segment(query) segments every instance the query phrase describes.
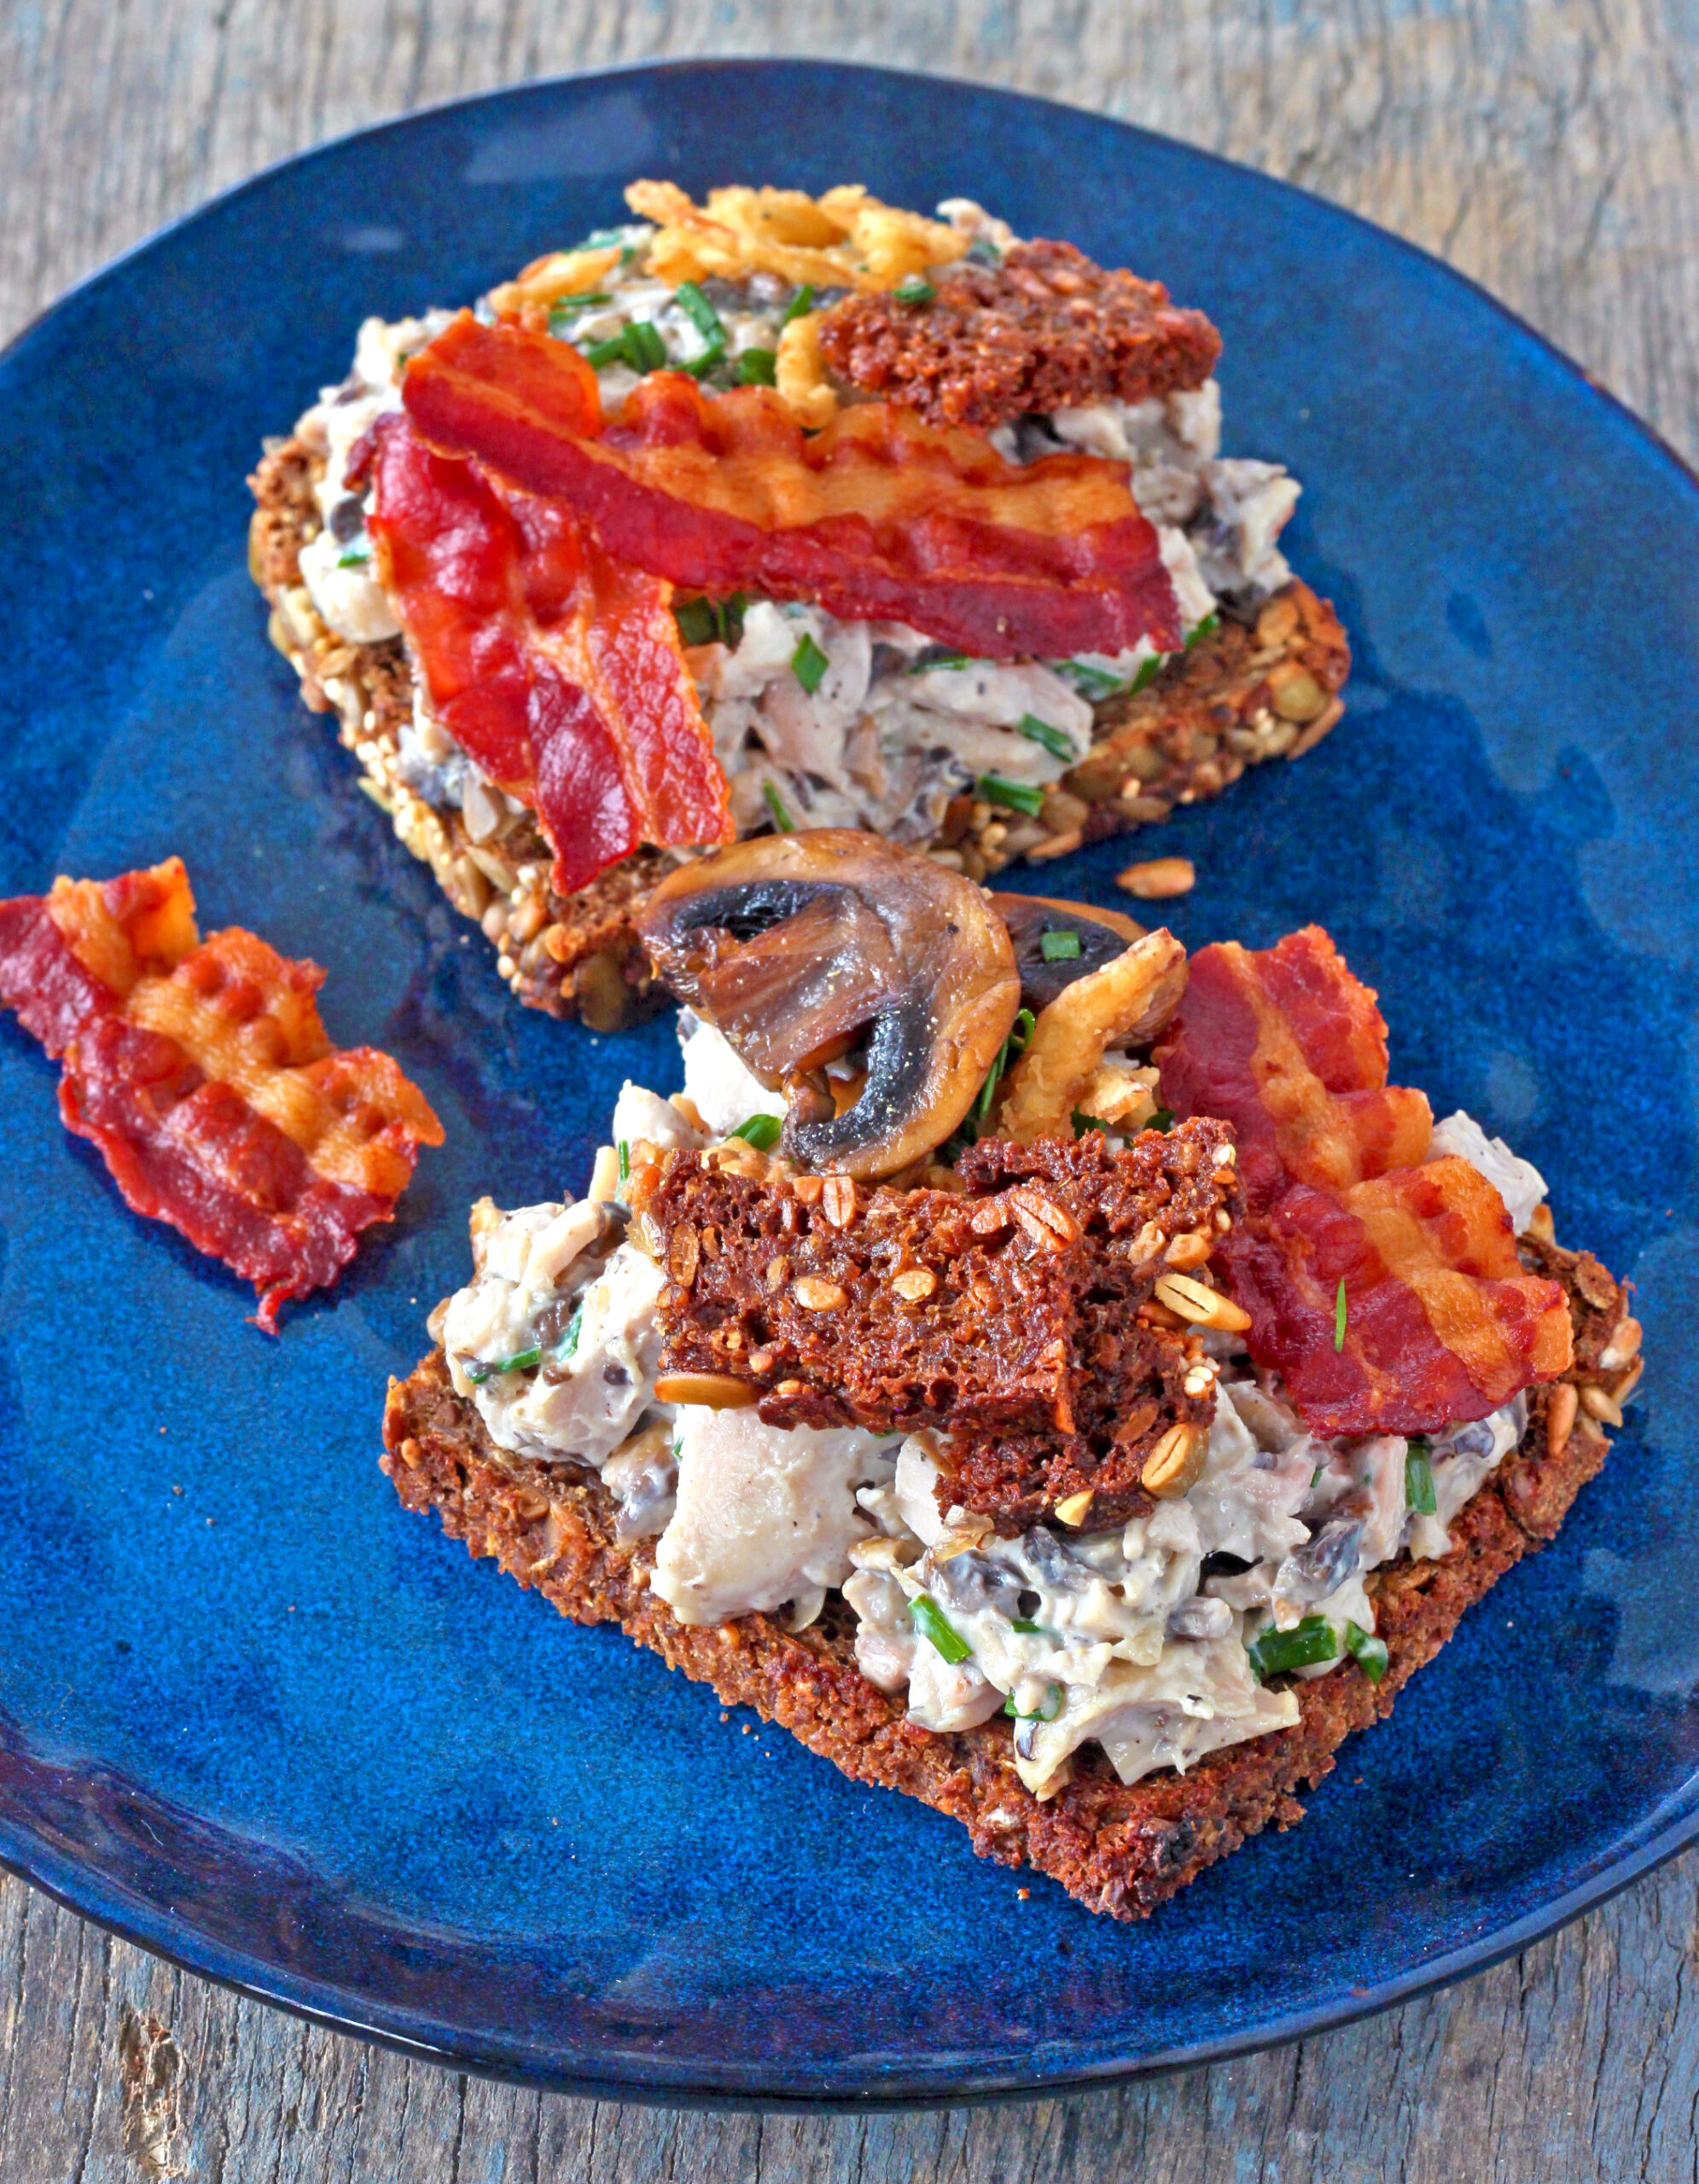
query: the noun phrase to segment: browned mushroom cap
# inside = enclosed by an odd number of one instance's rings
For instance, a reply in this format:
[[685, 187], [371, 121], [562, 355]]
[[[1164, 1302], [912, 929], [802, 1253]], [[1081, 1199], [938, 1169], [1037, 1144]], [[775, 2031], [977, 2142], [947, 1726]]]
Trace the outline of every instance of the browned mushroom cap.
[[[1022, 1004], [1038, 1014], [1074, 981], [1097, 970], [1143, 936], [1147, 929], [1126, 914], [1063, 899], [997, 892], [991, 903], [1009, 930], [1021, 979]], [[1079, 954], [1047, 961], [1043, 950], [1045, 933], [1071, 933], [1079, 938]]]
[[926, 857], [852, 829], [823, 829], [758, 838], [715, 851], [675, 871], [648, 897], [637, 924], [661, 980], [720, 1031], [753, 1071], [776, 1087], [829, 1058], [866, 1032], [866, 1079], [858, 1099], [837, 1116], [794, 1105], [785, 1124], [783, 1148], [797, 1162], [870, 1178], [896, 1171], [945, 1141], [966, 1114], [1010, 1030], [1021, 998], [1009, 934], [977, 886]]

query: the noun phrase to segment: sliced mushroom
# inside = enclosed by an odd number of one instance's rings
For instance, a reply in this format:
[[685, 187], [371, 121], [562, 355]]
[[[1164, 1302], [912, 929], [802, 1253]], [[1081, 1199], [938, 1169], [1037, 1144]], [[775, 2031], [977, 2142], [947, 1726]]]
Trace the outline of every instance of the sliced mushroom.
[[[1101, 968], [1143, 936], [1147, 929], [1125, 914], [1062, 899], [997, 892], [992, 897], [992, 906], [1009, 930], [1021, 982], [1021, 1002], [1035, 1013], [1044, 1010], [1068, 985]], [[1079, 954], [1046, 958], [1043, 942], [1046, 934], [1074, 935], [1079, 942]]]
[[755, 1073], [776, 1089], [801, 1078], [865, 1037], [865, 1078], [858, 1097], [841, 1112], [827, 1115], [819, 1099], [794, 1104], [785, 1124], [783, 1149], [799, 1163], [869, 1178], [894, 1172], [945, 1141], [966, 1114], [1010, 1030], [1021, 999], [1008, 932], [978, 887], [924, 856], [852, 829], [824, 829], [757, 838], [712, 853], [673, 872], [646, 900], [637, 926], [659, 975], [672, 993], [715, 1025]]

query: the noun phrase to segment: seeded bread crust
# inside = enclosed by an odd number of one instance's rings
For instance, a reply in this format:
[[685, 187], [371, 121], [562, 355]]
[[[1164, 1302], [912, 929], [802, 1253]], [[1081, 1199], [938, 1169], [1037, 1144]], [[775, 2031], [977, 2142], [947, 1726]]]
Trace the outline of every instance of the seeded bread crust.
[[907, 1722], [901, 1700], [879, 1693], [855, 1667], [853, 1612], [835, 1597], [821, 1623], [796, 1635], [760, 1613], [712, 1629], [683, 1626], [647, 1588], [655, 1543], [615, 1542], [614, 1502], [594, 1475], [513, 1458], [492, 1447], [474, 1406], [455, 1394], [440, 1350], [389, 1389], [381, 1463], [409, 1510], [435, 1510], [447, 1532], [580, 1622], [611, 1621], [730, 1705], [750, 1705], [853, 1778], [912, 1795], [966, 1825], [980, 1856], [1049, 1874], [1089, 1908], [1125, 1920], [1143, 1917], [1263, 1827], [1294, 1825], [1304, 1814], [1295, 1793], [1327, 1774], [1345, 1737], [1386, 1716], [1407, 1679], [1446, 1643], [1463, 1612], [1521, 1558], [1555, 1536], [1580, 1487], [1601, 1468], [1609, 1445], [1594, 1409], [1612, 1410], [1638, 1374], [1601, 1364], [1626, 1304], [1626, 1292], [1597, 1259], [1531, 1237], [1522, 1245], [1530, 1266], [1563, 1282], [1575, 1327], [1575, 1364], [1565, 1380], [1532, 1391], [1524, 1438], [1450, 1526], [1454, 1549], [1440, 1561], [1396, 1563], [1369, 1577], [1389, 1668], [1377, 1686], [1351, 1660], [1319, 1680], [1297, 1685], [1301, 1718], [1295, 1728], [1207, 1755], [1183, 1776], [1166, 1772], [1126, 1787], [1091, 1747], [1079, 1756], [1073, 1781], [1042, 1803], [1020, 1782], [1007, 1723], [999, 1719], [963, 1734], [933, 1734]]
[[[296, 436], [271, 443], [250, 483], [257, 503], [250, 528], [250, 571], [271, 606], [268, 635], [295, 670], [308, 707], [337, 715], [339, 739], [362, 766], [361, 785], [462, 914], [476, 921], [498, 951], [498, 971], [523, 1002], [557, 1015], [580, 1014], [593, 1030], [612, 1031], [643, 1011], [653, 989], [633, 921], [644, 896], [677, 858], [646, 849], [600, 874], [585, 891], [563, 898], [548, 884], [552, 856], [535, 823], [523, 819], [498, 839], [474, 843], [459, 813], [437, 810], [409, 788], [396, 764], [399, 734], [412, 709], [412, 670], [400, 638], [359, 645], [340, 639], [320, 621], [300, 577], [299, 553], [321, 527], [314, 492], [323, 459]], [[932, 852], [980, 882], [1021, 857], [1040, 863], [1106, 835], [1166, 819], [1175, 806], [1217, 796], [1250, 765], [1309, 751], [1341, 717], [1350, 651], [1332, 607], [1296, 580], [1265, 604], [1254, 627], [1227, 619], [1146, 688], [1102, 718], [1094, 750], [1031, 818], [963, 795], [949, 805]]]

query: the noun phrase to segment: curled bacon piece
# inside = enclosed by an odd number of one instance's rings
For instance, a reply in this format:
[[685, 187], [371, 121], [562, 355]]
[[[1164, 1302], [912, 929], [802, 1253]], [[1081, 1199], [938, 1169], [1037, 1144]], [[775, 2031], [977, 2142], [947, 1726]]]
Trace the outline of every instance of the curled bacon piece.
[[[1248, 1212], [1214, 1254], [1227, 1287], [1253, 1318], [1246, 1344], [1256, 1362], [1277, 1368], [1306, 1424], [1324, 1434], [1426, 1432], [1487, 1414], [1531, 1382], [1556, 1377], [1571, 1362], [1572, 1327], [1561, 1287], [1522, 1269], [1505, 1206], [1492, 1185], [1460, 1159], [1428, 1160], [1432, 1114], [1422, 1093], [1388, 1084], [1386, 1028], [1371, 991], [1352, 976], [1325, 932], [1312, 926], [1256, 954], [1231, 943], [1207, 947], [1193, 957], [1181, 1014], [1157, 1053], [1164, 1100], [1178, 1116], [1207, 1112], [1235, 1125]], [[1340, 1283], [1346, 1296], [1345, 1338], [1336, 1341]]]
[[371, 1048], [334, 1049], [313, 999], [324, 974], [315, 964], [284, 959], [251, 933], [231, 927], [200, 944], [186, 868], [174, 859], [105, 883], [58, 880], [49, 895], [0, 902], [0, 1001], [62, 1066], [59, 1104], [67, 1127], [96, 1143], [126, 1201], [136, 1212], [168, 1223], [199, 1249], [220, 1258], [260, 1292], [259, 1326], [276, 1333], [278, 1306], [334, 1281], [368, 1225], [389, 1219], [413, 1172], [420, 1143], [440, 1144], [444, 1132], [429, 1104], [390, 1058]]
[[567, 345], [512, 325], [484, 326], [463, 313], [409, 365], [402, 392], [409, 416], [434, 449], [475, 459], [522, 490], [567, 504], [620, 561], [700, 592], [753, 591], [817, 602], [842, 619], [897, 619], [980, 658], [1121, 652], [1147, 636], [1163, 651], [1180, 648], [1178, 611], [1155, 531], [1132, 500], [1126, 465], [1062, 453], [1023, 468], [1007, 463], [979, 433], [926, 425], [907, 410], [877, 402], [842, 410], [819, 433], [806, 439], [775, 393], [756, 386], [709, 398], [688, 375], [661, 371], [643, 380], [605, 428], [586, 364]]
[[503, 788], [532, 808], [555, 852], [554, 886], [571, 893], [642, 844], [705, 844], [732, 838], [727, 788], [680, 649], [668, 584], [614, 559], [564, 505], [509, 490], [472, 464], [431, 451], [401, 415], [387, 416], [375, 427], [372, 527], [387, 591], [413, 643], [439, 719], [468, 755]]

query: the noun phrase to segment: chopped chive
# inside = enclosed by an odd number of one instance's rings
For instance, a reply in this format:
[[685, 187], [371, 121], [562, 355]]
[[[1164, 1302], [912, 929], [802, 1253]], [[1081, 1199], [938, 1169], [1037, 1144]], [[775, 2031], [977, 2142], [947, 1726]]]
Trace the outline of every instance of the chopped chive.
[[356, 542], [346, 549], [338, 557], [337, 566], [343, 568], [364, 566], [371, 559], [371, 548], [369, 542]]
[[830, 665], [829, 658], [811, 634], [805, 632], [796, 645], [792, 656], [791, 665], [798, 681], [807, 693], [812, 694], [817, 691]]
[[715, 309], [698, 283], [693, 281], [686, 281], [680, 283], [676, 292], [676, 300], [697, 328], [707, 340], [724, 339], [724, 328]]
[[563, 1336], [557, 1348], [557, 1355], [563, 1359], [570, 1359], [575, 1355], [580, 1334], [585, 1307], [581, 1301], [574, 1310]]
[[806, 315], [812, 309], [816, 291], [813, 284], [805, 283], [800, 287], [786, 308], [780, 322], [782, 328], [789, 325], [795, 320]]
[[1058, 759], [1071, 761], [1074, 755], [1073, 744], [1066, 733], [1030, 713], [1026, 713], [1017, 724], [1017, 731], [1029, 740], [1039, 744]]
[[681, 640], [686, 646], [699, 646], [715, 641], [719, 633], [719, 619], [713, 603], [703, 597], [675, 602], [674, 613]]
[[730, 1134], [747, 1142], [758, 1150], [768, 1150], [778, 1141], [783, 1129], [783, 1119], [768, 1112], [752, 1115]]
[[1013, 1630], [1024, 1635], [1039, 1634], [1044, 1628], [1036, 1621], [1027, 1618], [1012, 1618], [1010, 1626]]
[[1128, 686], [1119, 678], [1083, 660], [1069, 659], [1061, 664], [1059, 671], [1083, 695], [1093, 702], [1101, 702], [1122, 692]]
[[549, 333], [558, 339], [570, 322], [586, 311], [608, 305], [613, 301], [610, 294], [597, 292], [571, 296], [559, 299], [550, 306], [549, 316]]
[[1310, 1484], [1312, 1490], [1318, 1484], [1325, 1467], [1318, 1463], [1314, 1467]]
[[1339, 1281], [1335, 1301], [1334, 1333], [1334, 1347], [1336, 1353], [1342, 1351], [1346, 1336], [1347, 1320], [1347, 1301], [1345, 1281], [1342, 1276]]
[[1437, 1507], [1430, 1455], [1425, 1437], [1411, 1437], [1407, 1445], [1405, 1464], [1406, 1504], [1414, 1513], [1431, 1516], [1436, 1514]]
[[617, 1144], [620, 1181], [624, 1182], [630, 1179], [630, 1148], [628, 1141], [621, 1140]]
[[776, 786], [770, 780], [763, 782], [762, 793], [778, 831], [788, 834], [794, 830], [794, 823]]
[[1142, 661], [1130, 684], [1130, 694], [1137, 694], [1148, 688], [1158, 677], [1166, 665], [1167, 656], [1161, 653], [1155, 653]]
[[967, 654], [956, 651], [935, 651], [929, 656], [913, 662], [905, 671], [909, 675], [916, 676], [938, 669], [952, 671], [965, 669], [975, 664]]
[[922, 1593], [908, 1602], [912, 1624], [950, 1664], [957, 1664], [968, 1658], [972, 1649], [958, 1634], [928, 1594]]
[[773, 386], [776, 383], [776, 351], [764, 348], [752, 347], [742, 351], [736, 361], [736, 376], [739, 385]]
[[634, 252], [634, 247], [628, 243], [620, 230], [602, 229], [592, 231], [579, 242], [573, 247], [573, 251], [617, 247]]
[[994, 267], [1002, 264], [1003, 253], [996, 244], [986, 238], [980, 237], [970, 242], [964, 255], [968, 262]]
[[1147, 1130], [1166, 1133], [1172, 1127], [1174, 1118], [1172, 1111], [1159, 1105], [1153, 1109], [1152, 1114], [1143, 1126]]
[[464, 1368], [468, 1378], [474, 1385], [482, 1385], [490, 1379], [499, 1374], [528, 1369], [541, 1362], [541, 1347], [532, 1347], [501, 1360], [467, 1365]]
[[599, 371], [616, 363], [626, 361], [625, 331], [589, 346], [584, 351], [585, 358], [593, 369]]
[[1260, 1682], [1265, 1682], [1271, 1676], [1336, 1658], [1339, 1651], [1338, 1636], [1330, 1624], [1320, 1615], [1310, 1615], [1291, 1629], [1283, 1631], [1270, 1626], [1247, 1648], [1252, 1667]]
[[1113, 1134], [1114, 1126], [1106, 1120], [1079, 1110], [1074, 1110], [1070, 1116], [1074, 1134], [1077, 1138], [1093, 1130], [1102, 1131], [1106, 1136]]
[[1044, 931], [1039, 937], [1041, 959], [1046, 962], [1056, 962], [1079, 959], [1082, 953], [1080, 937], [1075, 929]]
[[930, 303], [936, 296], [936, 288], [933, 283], [919, 275], [911, 275], [899, 283], [893, 291], [894, 300], [906, 305], [920, 305]]
[[1203, 639], [1214, 632], [1219, 626], [1220, 619], [1219, 612], [1213, 611], [1205, 616], [1187, 632], [1184, 640], [1185, 649], [1189, 650]]
[[1022, 1712], [1017, 1708], [1012, 1693], [1006, 1698], [1004, 1712], [1016, 1720], [1037, 1720], [1047, 1722], [1056, 1720], [1061, 1711], [1064, 1694], [1060, 1686], [1052, 1685], [1049, 1688], [1049, 1695], [1044, 1705], [1031, 1712]]
[[660, 333], [650, 321], [633, 321], [626, 326], [623, 338], [625, 357], [632, 369], [642, 375], [665, 368], [668, 355]]
[[1028, 816], [1036, 816], [1041, 810], [1044, 799], [1042, 789], [1038, 786], [1014, 781], [994, 773], [980, 775], [976, 784], [977, 793], [989, 801], [1019, 810]]
[[1388, 1653], [1385, 1643], [1372, 1633], [1364, 1630], [1353, 1621], [1347, 1620], [1342, 1628], [1346, 1649], [1358, 1662], [1371, 1682], [1379, 1683], [1388, 1666]]
[[713, 343], [699, 355], [684, 363], [680, 368], [700, 380], [725, 362], [725, 347], [723, 340]]
[[1010, 1062], [1023, 1052], [1035, 1026], [1036, 1019], [1031, 1010], [1023, 1007], [1018, 1011], [1010, 1031], [988, 1072], [971, 1114], [975, 1123], [982, 1123], [989, 1118], [996, 1089]]

